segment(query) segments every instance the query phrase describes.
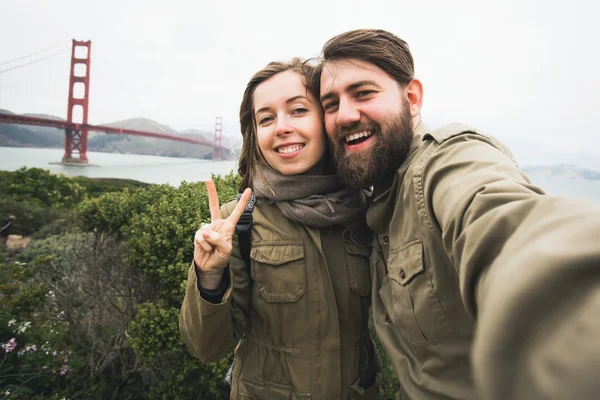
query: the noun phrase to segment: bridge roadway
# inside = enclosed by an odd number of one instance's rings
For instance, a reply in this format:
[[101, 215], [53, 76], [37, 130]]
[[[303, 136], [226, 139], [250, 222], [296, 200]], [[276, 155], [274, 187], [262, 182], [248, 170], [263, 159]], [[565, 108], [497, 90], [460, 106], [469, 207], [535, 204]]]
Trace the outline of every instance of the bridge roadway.
[[[150, 132], [121, 128], [97, 125], [70, 123], [66, 121], [26, 116], [14, 114], [0, 114], [0, 123], [52, 127], [60, 129], [67, 129], [76, 131], [80, 131], [85, 129], [89, 131], [102, 132], [109, 134], [118, 134], [157, 138], [203, 145], [208, 146], [213, 148], [218, 147], [212, 142], [204, 140], [190, 138], [168, 134]], [[230, 150], [229, 148], [221, 147], [224, 150]]]

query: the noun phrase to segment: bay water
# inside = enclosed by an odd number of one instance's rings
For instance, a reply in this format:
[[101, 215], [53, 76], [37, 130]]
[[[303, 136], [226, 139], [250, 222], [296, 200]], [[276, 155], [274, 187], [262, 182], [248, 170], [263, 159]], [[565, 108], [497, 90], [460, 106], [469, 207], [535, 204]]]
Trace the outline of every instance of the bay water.
[[[84, 176], [94, 178], [114, 178], [131, 179], [149, 183], [179, 185], [181, 181], [192, 182], [202, 181], [210, 177], [211, 173], [223, 175], [232, 171], [237, 171], [237, 161], [217, 161], [186, 158], [175, 158], [143, 155], [88, 152], [89, 163], [96, 166], [69, 166], [50, 164], [60, 162], [63, 155], [62, 149], [0, 147], [0, 170], [12, 171], [24, 166], [41, 168], [69, 176]], [[600, 202], [600, 181], [567, 179], [543, 176], [529, 175], [533, 183], [539, 186], [551, 195], [584, 198], [590, 199]]]

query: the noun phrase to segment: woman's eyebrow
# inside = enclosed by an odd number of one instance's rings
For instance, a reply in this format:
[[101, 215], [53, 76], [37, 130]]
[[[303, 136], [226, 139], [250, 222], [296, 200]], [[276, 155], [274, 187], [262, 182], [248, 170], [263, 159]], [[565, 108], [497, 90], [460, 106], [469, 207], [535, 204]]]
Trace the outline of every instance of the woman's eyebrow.
[[[306, 96], [301, 95], [297, 95], [292, 97], [287, 100], [286, 99], [286, 104], [288, 104], [299, 99], [304, 99], [310, 101], [308, 97]], [[269, 111], [271, 108], [267, 106], [263, 107], [262, 107], [254, 112], [256, 113], [254, 114], [258, 114], [261, 112]]]

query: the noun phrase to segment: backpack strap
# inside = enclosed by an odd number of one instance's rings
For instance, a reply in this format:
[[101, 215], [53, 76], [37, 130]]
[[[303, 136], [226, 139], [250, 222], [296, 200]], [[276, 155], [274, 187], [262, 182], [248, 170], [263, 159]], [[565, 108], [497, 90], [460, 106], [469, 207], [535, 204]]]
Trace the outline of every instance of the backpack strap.
[[[250, 238], [252, 222], [252, 214], [256, 201], [257, 200], [253, 192], [247, 204], [245, 209], [236, 225], [236, 232], [238, 235], [239, 250], [249, 272], [251, 268], [250, 254], [251, 246], [251, 238]], [[238, 194], [237, 198], [239, 202], [242, 194]]]
[[[250, 275], [251, 265], [250, 255], [251, 245], [251, 238], [252, 214], [256, 201], [257, 200], [253, 192], [244, 211], [239, 219], [235, 229], [238, 237], [239, 250]], [[231, 387], [232, 383], [232, 375], [235, 364], [235, 357], [226, 374], [224, 381]], [[238, 203], [242, 195], [238, 193], [237, 197]]]

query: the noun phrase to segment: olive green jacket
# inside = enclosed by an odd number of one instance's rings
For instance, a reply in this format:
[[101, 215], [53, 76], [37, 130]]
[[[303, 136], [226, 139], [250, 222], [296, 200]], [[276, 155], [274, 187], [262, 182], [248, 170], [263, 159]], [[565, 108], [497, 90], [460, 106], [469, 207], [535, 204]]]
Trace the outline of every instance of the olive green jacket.
[[[180, 316], [180, 330], [187, 345], [194, 355], [206, 362], [220, 360], [235, 346], [235, 366], [232, 379], [231, 399], [279, 400], [288, 399], [377, 399], [381, 364], [368, 330], [370, 295], [369, 255], [371, 233], [365, 229], [367, 246], [351, 240], [341, 227], [326, 229], [311, 228], [289, 220], [277, 208], [259, 199], [253, 211], [251, 261], [251, 279], [240, 254], [236, 234], [233, 239], [233, 249], [230, 261], [231, 285], [220, 304], [211, 304], [202, 298], [197, 287], [197, 278], [193, 265], [189, 271], [186, 293]], [[221, 208], [222, 217], [229, 216], [236, 204], [234, 200]]]
[[510, 152], [495, 140], [465, 126], [454, 124], [432, 131], [422, 123], [417, 127], [408, 159], [394, 174], [375, 186], [373, 202], [367, 214], [367, 223], [375, 233], [372, 257], [373, 311], [377, 333], [394, 366], [406, 399], [588, 399], [597, 394], [598, 380], [593, 375], [600, 363], [600, 284], [600, 206], [594, 202], [546, 196], [519, 170]]

